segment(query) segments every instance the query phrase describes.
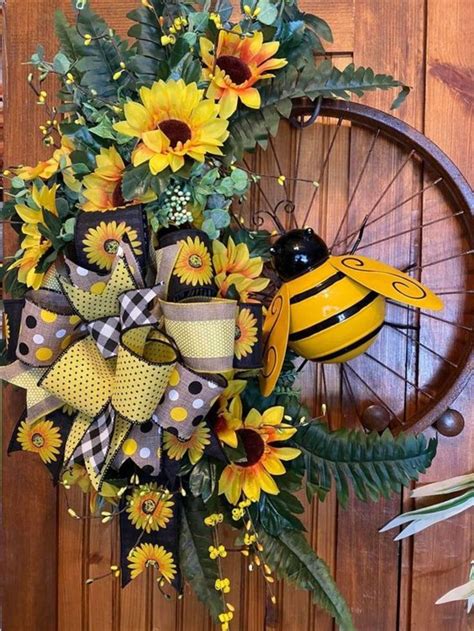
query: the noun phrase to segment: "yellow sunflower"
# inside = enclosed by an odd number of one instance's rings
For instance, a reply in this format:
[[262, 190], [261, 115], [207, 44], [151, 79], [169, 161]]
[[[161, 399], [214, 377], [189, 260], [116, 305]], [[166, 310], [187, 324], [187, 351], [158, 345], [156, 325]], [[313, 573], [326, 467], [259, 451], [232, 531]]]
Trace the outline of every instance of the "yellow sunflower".
[[235, 355], [239, 360], [252, 353], [252, 349], [257, 341], [257, 321], [249, 308], [240, 308], [236, 323], [235, 346]]
[[275, 77], [267, 71], [282, 68], [287, 64], [287, 60], [274, 58], [280, 46], [279, 42], [263, 43], [263, 32], [256, 32], [248, 36], [243, 36], [239, 31], [228, 32], [221, 30], [218, 36], [217, 46], [215, 50], [214, 43], [204, 37], [200, 39], [201, 56], [206, 67], [204, 74], [205, 78], [210, 81], [207, 96], [220, 102], [221, 110], [221, 116], [227, 118], [234, 113], [237, 108], [239, 99], [247, 107], [257, 109], [261, 106], [261, 98], [259, 92], [254, 86], [258, 81]]
[[17, 440], [21, 446], [22, 450], [37, 453], [43, 462], [47, 464], [56, 461], [62, 442], [59, 429], [55, 427], [52, 421], [44, 419], [33, 423], [22, 422], [18, 430], [17, 436]]
[[165, 549], [164, 547], [149, 543], [143, 543], [131, 550], [128, 556], [129, 565], [128, 566], [131, 571], [131, 578], [134, 579], [138, 576], [149, 567], [156, 568], [161, 576], [169, 582], [173, 580], [176, 574], [176, 565], [172, 554]]
[[157, 195], [150, 190], [142, 196], [130, 202], [126, 202], [122, 196], [121, 187], [124, 172], [126, 168], [122, 158], [115, 147], [109, 148], [102, 148], [99, 155], [96, 158], [97, 167], [92, 174], [86, 176], [83, 180], [84, 187], [83, 194], [87, 201], [82, 206], [83, 211], [104, 211], [113, 210], [117, 208], [138, 203], [146, 203], [155, 200]]
[[119, 133], [137, 138], [141, 141], [133, 152], [132, 160], [135, 167], [149, 160], [150, 171], [155, 175], [170, 167], [174, 173], [184, 167], [186, 155], [199, 162], [203, 162], [206, 154], [222, 155], [221, 147], [229, 135], [228, 121], [219, 117], [219, 106], [210, 100], [203, 98], [204, 91], [199, 89], [195, 82], [188, 85], [181, 79], [177, 81], [172, 80], [155, 82], [151, 88], [142, 87], [139, 92], [142, 103], [128, 102], [124, 107], [125, 121], [116, 123], [114, 127]]
[[56, 174], [64, 163], [64, 167], [62, 171], [63, 178], [67, 186], [72, 190], [77, 192], [81, 188], [81, 183], [75, 179], [71, 166], [72, 166], [70, 155], [74, 149], [74, 145], [71, 139], [66, 136], [61, 136], [61, 146], [55, 150], [52, 157], [45, 161], [40, 161], [34, 166], [24, 166], [14, 170], [16, 174], [25, 181], [30, 181], [38, 178], [47, 180]]
[[181, 242], [181, 248], [174, 267], [173, 274], [179, 277], [180, 281], [185, 284], [194, 286], [207, 284], [212, 280], [213, 272], [211, 258], [210, 254], [204, 243], [196, 236], [193, 241], [192, 236], [188, 236], [186, 240]]
[[261, 491], [274, 495], [279, 493], [279, 489], [272, 476], [281, 475], [287, 472], [282, 461], [289, 461], [301, 455], [298, 449], [287, 447], [276, 447], [274, 443], [288, 440], [296, 432], [296, 428], [282, 422], [284, 411], [283, 406], [276, 406], [268, 409], [261, 415], [257, 410], [252, 409], [236, 431], [238, 437], [246, 452], [247, 462], [243, 464], [231, 464], [227, 465], [221, 475], [219, 482], [219, 494], [224, 494], [231, 504], [238, 504], [242, 493], [251, 501], [259, 501]]
[[210, 442], [210, 430], [204, 423], [200, 423], [196, 427], [192, 435], [187, 439], [182, 439], [171, 432], [165, 432], [163, 440], [164, 447], [167, 452], [169, 458], [173, 460], [180, 460], [188, 453], [190, 462], [194, 465], [202, 458], [205, 448]]
[[250, 257], [248, 246], [244, 243], [235, 244], [231, 236], [228, 240], [227, 246], [219, 241], [213, 241], [213, 263], [215, 272], [215, 276], [214, 280], [218, 288], [218, 296], [225, 298], [230, 287], [234, 285], [242, 302], [248, 302], [251, 293], [263, 291], [269, 284], [269, 279], [261, 277], [263, 269], [263, 261], [261, 257]]
[[91, 264], [96, 264], [100, 269], [111, 270], [121, 240], [126, 233], [136, 256], [142, 254], [141, 245], [136, 230], [130, 227], [124, 222], [118, 223], [114, 221], [108, 223], [102, 222], [95, 228], [90, 228], [83, 240], [84, 251], [88, 260]]
[[5, 312], [3, 312], [3, 333], [6, 346], [8, 347], [10, 339], [11, 334], [11, 330], [10, 325], [8, 314]]
[[166, 527], [173, 515], [172, 507], [174, 506], [174, 502], [170, 500], [171, 496], [169, 492], [164, 489], [158, 488], [157, 483], [150, 483], [134, 489], [131, 495], [127, 497], [127, 506], [128, 518], [137, 529], [141, 529], [149, 533]]
[[220, 441], [233, 448], [237, 448], [238, 442], [237, 430], [242, 427], [242, 405], [240, 393], [244, 388], [233, 387], [232, 390], [234, 393], [230, 401], [224, 396], [225, 390], [219, 399], [219, 405], [216, 420], [213, 426], [214, 431]]
[[66, 470], [63, 475], [62, 480], [66, 487], [78, 486], [83, 493], [89, 495], [90, 512], [95, 513], [97, 509], [99, 497], [104, 499], [111, 504], [117, 505], [119, 501], [119, 487], [108, 482], [104, 482], [99, 493], [92, 485], [91, 480], [85, 467], [79, 464], [75, 464]]
[[31, 198], [34, 208], [23, 204], [15, 204], [15, 210], [23, 221], [22, 230], [24, 237], [21, 243], [22, 256], [8, 267], [11, 269], [18, 268], [18, 280], [35, 290], [40, 288], [46, 272], [37, 273], [36, 268], [42, 258], [52, 246], [51, 242], [42, 235], [39, 229], [40, 224], [45, 226], [44, 209], [58, 217], [56, 205], [56, 193], [58, 185], [49, 188], [45, 186], [39, 188], [34, 184], [31, 191]]

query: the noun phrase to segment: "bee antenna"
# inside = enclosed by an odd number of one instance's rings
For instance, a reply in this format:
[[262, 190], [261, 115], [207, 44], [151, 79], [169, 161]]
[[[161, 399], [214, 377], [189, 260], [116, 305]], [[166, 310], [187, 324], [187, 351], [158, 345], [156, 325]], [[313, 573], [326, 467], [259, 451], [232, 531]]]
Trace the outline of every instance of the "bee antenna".
[[352, 248], [351, 249], [350, 254], [354, 254], [355, 252], [358, 248], [362, 240], [364, 233], [369, 217], [370, 216], [366, 215], [363, 221], [356, 240]]

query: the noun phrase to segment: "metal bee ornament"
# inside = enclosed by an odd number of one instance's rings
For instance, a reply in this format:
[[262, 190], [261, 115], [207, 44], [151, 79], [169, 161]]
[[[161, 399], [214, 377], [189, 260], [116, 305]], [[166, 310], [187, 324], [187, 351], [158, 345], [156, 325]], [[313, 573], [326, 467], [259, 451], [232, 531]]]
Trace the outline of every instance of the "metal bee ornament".
[[434, 310], [441, 310], [444, 304], [431, 290], [405, 273], [382, 262], [353, 254], [362, 238], [363, 226], [351, 253], [341, 256], [332, 256], [324, 241], [311, 228], [295, 229], [285, 232], [276, 215], [271, 214], [282, 233], [271, 249], [273, 265], [283, 283], [270, 305], [264, 325], [264, 365], [261, 373], [260, 384], [262, 394], [267, 397], [272, 393], [281, 371], [287, 346], [307, 360], [325, 363], [342, 363], [354, 358], [366, 351], [375, 341], [384, 324], [386, 298], [412, 306]]

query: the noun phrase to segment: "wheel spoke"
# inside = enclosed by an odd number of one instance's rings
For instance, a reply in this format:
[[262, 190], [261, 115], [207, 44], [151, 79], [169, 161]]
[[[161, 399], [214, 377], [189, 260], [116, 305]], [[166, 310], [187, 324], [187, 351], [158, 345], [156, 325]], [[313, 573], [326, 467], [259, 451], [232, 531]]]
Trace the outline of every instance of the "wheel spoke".
[[[332, 138], [327, 152], [322, 164], [317, 182], [320, 185], [324, 176], [337, 136], [340, 129], [342, 125], [342, 117], [339, 117], [337, 125]], [[318, 192], [319, 186], [315, 187], [308, 206], [302, 225], [303, 229], [305, 227]]]
[[[468, 332], [472, 332], [474, 330], [467, 326], [459, 324], [459, 323], [448, 320], [424, 311], [420, 309], [420, 314], [421, 314], [429, 318], [437, 320], [457, 328], [459, 328]], [[391, 304], [398, 307], [409, 311], [413, 311], [413, 308], [390, 300], [386, 300]]]
[[381, 403], [383, 407], [387, 408], [396, 421], [397, 420], [400, 425], [403, 425], [402, 421], [399, 418], [395, 412], [391, 408], [377, 393], [359, 374], [349, 363], [345, 365], [357, 378], [371, 393]]
[[399, 373], [391, 367], [386, 364], [369, 353], [365, 351], [364, 355], [399, 378], [412, 387], [417, 391], [429, 398], [433, 400], [435, 398], [431, 395], [418, 386], [409, 380], [403, 375]]
[[340, 223], [333, 242], [331, 249], [333, 248], [337, 240], [348, 217], [350, 208], [361, 183], [369, 162], [370, 158], [372, 154], [377, 140], [380, 134], [380, 130], [378, 129], [372, 141], [366, 156], [357, 180], [347, 205], [342, 219]]
[[425, 228], [425, 227], [433, 225], [464, 214], [463, 210], [459, 212], [436, 219], [413, 227], [388, 236], [358, 247], [354, 250], [357, 251], [379, 244], [400, 236]]

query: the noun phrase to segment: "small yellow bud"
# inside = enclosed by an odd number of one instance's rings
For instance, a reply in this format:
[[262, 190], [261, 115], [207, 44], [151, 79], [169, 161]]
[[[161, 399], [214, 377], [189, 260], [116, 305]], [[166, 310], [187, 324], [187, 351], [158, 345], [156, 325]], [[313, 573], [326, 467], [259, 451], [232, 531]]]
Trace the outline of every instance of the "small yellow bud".
[[123, 70], [124, 69], [126, 68], [126, 64], [122, 61], [120, 62], [120, 66]]
[[280, 186], [284, 186], [286, 180], [286, 176], [282, 175], [280, 175], [277, 180], [277, 181]]
[[251, 16], [252, 15], [252, 11], [250, 6], [248, 5], [244, 5], [243, 10], [244, 8], [244, 13], [249, 16]]
[[67, 511], [70, 516], [76, 519], [80, 519], [80, 516], [72, 508], [68, 508], [68, 511]]

